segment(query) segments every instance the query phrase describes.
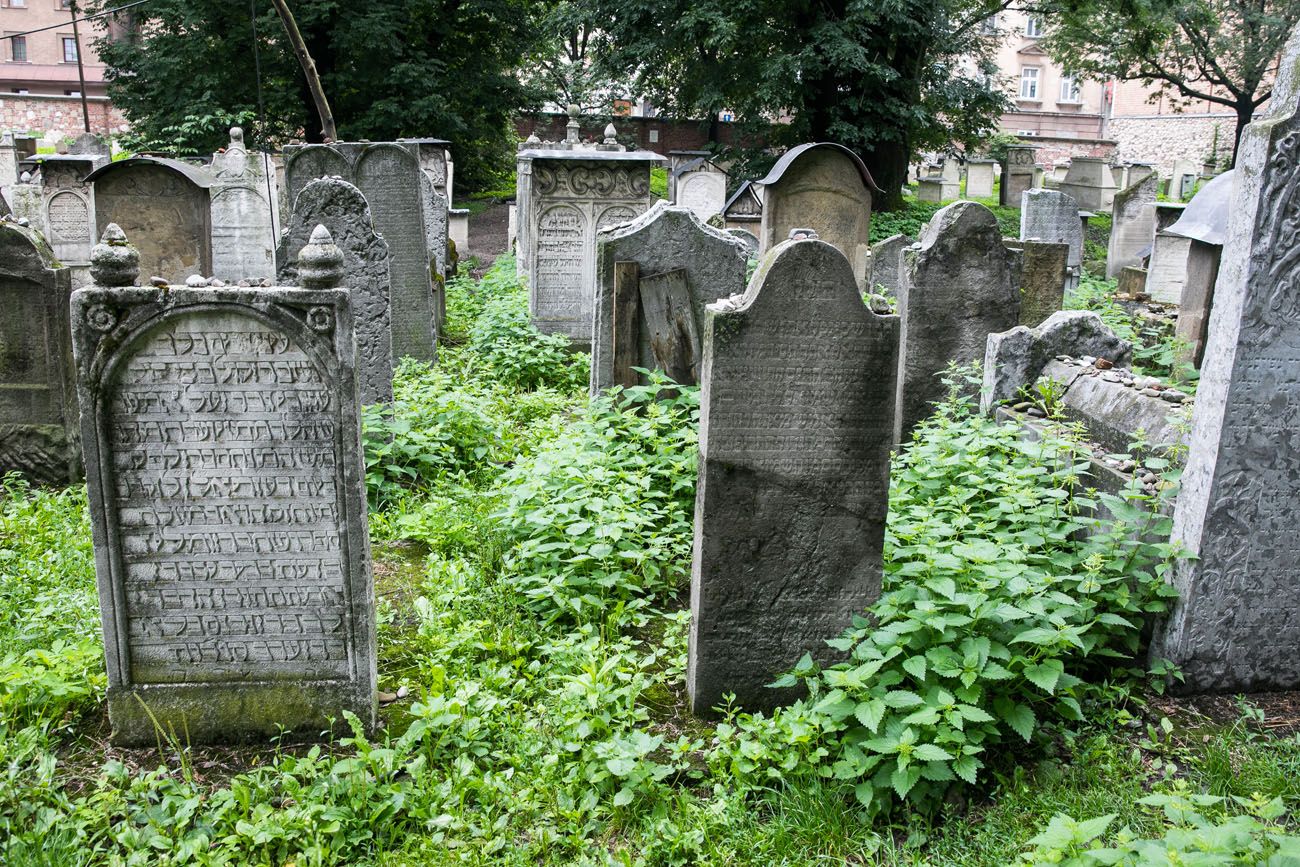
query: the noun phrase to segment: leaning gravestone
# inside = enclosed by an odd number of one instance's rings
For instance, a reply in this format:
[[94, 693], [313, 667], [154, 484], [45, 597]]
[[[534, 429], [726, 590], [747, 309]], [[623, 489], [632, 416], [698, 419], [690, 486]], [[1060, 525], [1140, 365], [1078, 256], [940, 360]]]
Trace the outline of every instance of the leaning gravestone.
[[865, 289], [870, 248], [869, 234], [873, 195], [881, 192], [858, 156], [843, 145], [822, 142], [802, 144], [786, 152], [767, 175], [758, 184], [763, 191], [763, 206], [759, 249], [765, 251], [786, 240], [793, 229], [808, 228], [816, 232], [819, 238], [840, 250], [850, 261], [860, 289]]
[[697, 384], [706, 304], [745, 291], [748, 254], [745, 244], [723, 231], [703, 224], [691, 209], [661, 202], [628, 224], [597, 234], [597, 292], [591, 366], [591, 394], [614, 385], [631, 386], [641, 381], [632, 367], [663, 370], [681, 384]]
[[1300, 689], [1300, 543], [1296, 489], [1300, 468], [1300, 367], [1300, 320], [1296, 311], [1296, 287], [1300, 286], [1297, 226], [1300, 221], [1300, 32], [1297, 28], [1285, 49], [1268, 116], [1246, 128], [1239, 144], [1233, 201], [1193, 419], [1190, 447], [1175, 511], [1172, 541], [1185, 547], [1194, 558], [1177, 560], [1173, 579], [1180, 595], [1154, 657], [1171, 659], [1183, 673], [1172, 688], [1191, 691], [1239, 692]]
[[899, 296], [902, 336], [898, 381], [897, 440], [905, 443], [914, 427], [930, 414], [932, 404], [944, 396], [944, 387], [939, 376], [951, 362], [966, 364], [983, 360], [988, 334], [1009, 330], [1019, 323], [1020, 294], [1012, 278], [1012, 254], [1004, 247], [996, 217], [990, 209], [977, 203], [958, 202], [939, 210], [923, 230], [917, 246], [908, 252], [908, 281]]
[[1021, 240], [1036, 240], [1054, 243], [1063, 243], [1069, 246], [1068, 268], [1071, 283], [1077, 282], [1081, 269], [1084, 240], [1083, 226], [1077, 202], [1070, 196], [1059, 191], [1040, 188], [1024, 191], [1022, 201], [1020, 235]]
[[277, 253], [278, 279], [282, 285], [301, 285], [296, 253], [309, 243], [316, 227], [324, 225], [344, 255], [342, 284], [351, 291], [352, 312], [357, 346], [357, 383], [362, 404], [389, 403], [392, 399], [393, 358], [392, 343], [392, 311], [390, 301], [390, 262], [387, 242], [376, 233], [366, 199], [356, 187], [338, 178], [325, 178], [310, 181], [298, 196]]
[[743, 296], [709, 305], [702, 379], [699, 478], [696, 504], [687, 685], [692, 711], [706, 715], [731, 692], [746, 710], [771, 707], [789, 696], [765, 686], [808, 652], [826, 661], [826, 638], [836, 636], [879, 595], [899, 328], [897, 317], [872, 314], [863, 304], [850, 264], [836, 249], [816, 239], [785, 242], [768, 253]]
[[[425, 180], [437, 191], [437, 179], [421, 168], [422, 145], [414, 141], [395, 142], [350, 142], [289, 146], [285, 148], [285, 172], [288, 202], [293, 203], [306, 185], [317, 178], [337, 176], [359, 188], [368, 203], [376, 229], [388, 244], [390, 258], [393, 356], [398, 359], [407, 356], [424, 361], [436, 361], [436, 331], [439, 311], [446, 305], [440, 296], [443, 274], [436, 269], [445, 266], [445, 254], [440, 258], [437, 250], [446, 248], [445, 217], [427, 210], [437, 204], [440, 198], [430, 195]], [[443, 233], [440, 239], [431, 236], [440, 225]]]
[[108, 679], [108, 709], [116, 744], [154, 744], [160, 733], [194, 743], [273, 737], [283, 729], [314, 736], [351, 711], [369, 728], [376, 720], [375, 625], [349, 293], [326, 287], [337, 280], [338, 249], [328, 244], [302, 251], [304, 289], [134, 287], [135, 255], [115, 225], [91, 254], [95, 285], [72, 295], [72, 326]]
[[1021, 207], [1022, 193], [1035, 187], [1037, 170], [1034, 154], [1036, 147], [1029, 145], [1013, 145], [1008, 147], [1002, 166], [999, 204], [1004, 207]]
[[1116, 194], [1112, 206], [1112, 226], [1108, 242], [1107, 261], [1107, 278], [1117, 279], [1125, 267], [1140, 267], [1142, 260], [1141, 253], [1152, 245], [1156, 227], [1155, 206], [1158, 190], [1158, 179], [1153, 175], [1146, 175], [1141, 180]]
[[74, 373], [69, 335], [68, 307], [72, 289], [69, 269], [62, 267], [37, 231], [6, 221], [0, 223], [0, 319], [0, 478], [9, 472], [19, 472], [36, 483], [63, 484], [79, 479], [81, 466]]

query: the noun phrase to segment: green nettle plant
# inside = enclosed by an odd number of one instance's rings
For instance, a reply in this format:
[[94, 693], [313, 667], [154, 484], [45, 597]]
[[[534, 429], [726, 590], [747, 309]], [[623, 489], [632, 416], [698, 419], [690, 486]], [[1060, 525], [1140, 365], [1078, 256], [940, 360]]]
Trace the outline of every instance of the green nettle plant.
[[846, 784], [870, 815], [904, 804], [933, 811], [955, 785], [978, 783], [988, 750], [1031, 741], [1049, 725], [1082, 721], [1084, 702], [1106, 700], [1099, 684], [1143, 677], [1140, 642], [1145, 618], [1163, 613], [1174, 591], [1162, 580], [1173, 553], [1169, 544], [1142, 541], [1168, 531], [1168, 519], [1113, 497], [1101, 499], [1121, 520], [1103, 526], [1080, 511], [1099, 503], [1079, 490], [1086, 465], [1071, 441], [1050, 437], [1038, 442], [1021, 441], [1017, 429], [977, 416], [958, 389], [969, 375], [954, 371], [949, 377], [950, 399], [917, 432], [912, 445], [894, 467], [886, 542], [884, 591], [878, 602], [845, 633], [827, 643], [846, 660], [820, 671], [807, 656], [775, 685], [806, 684], [809, 697], [768, 717], [739, 715], [719, 727], [716, 757], [741, 778], [762, 779], [806, 769]]

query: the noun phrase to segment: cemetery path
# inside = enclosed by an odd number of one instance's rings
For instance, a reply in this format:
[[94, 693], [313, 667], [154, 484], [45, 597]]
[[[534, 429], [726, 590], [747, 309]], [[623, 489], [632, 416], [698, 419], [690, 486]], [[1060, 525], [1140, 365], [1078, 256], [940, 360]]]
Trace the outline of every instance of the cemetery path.
[[490, 266], [494, 259], [507, 250], [508, 220], [509, 205], [504, 202], [495, 202], [481, 212], [471, 215], [469, 219], [469, 234], [468, 255], [477, 257], [481, 268], [485, 269]]

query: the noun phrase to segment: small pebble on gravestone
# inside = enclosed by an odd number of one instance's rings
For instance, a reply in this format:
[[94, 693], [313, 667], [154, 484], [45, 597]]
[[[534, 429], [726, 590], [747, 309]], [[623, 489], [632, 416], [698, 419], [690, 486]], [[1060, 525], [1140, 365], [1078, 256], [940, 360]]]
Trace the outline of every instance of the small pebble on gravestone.
[[1024, 412], [1028, 410], [1032, 405], [1032, 404], [1026, 401], [1015, 404], [1012, 409], [1017, 412]]
[[1147, 387], [1149, 388], [1143, 388], [1140, 392], [1142, 395], [1150, 397], [1157, 398], [1160, 396], [1160, 392], [1154, 388]]
[[157, 287], [165, 287], [169, 285], [168, 281], [158, 276], [152, 276], [150, 279], [150, 284]]
[[1027, 414], [1036, 418], [1042, 418], [1046, 416], [1045, 411], [1040, 408], [1032, 405], [1027, 411]]
[[1114, 366], [1112, 361], [1104, 358], [1098, 358], [1094, 363], [1098, 369], [1105, 370], [1112, 368]]

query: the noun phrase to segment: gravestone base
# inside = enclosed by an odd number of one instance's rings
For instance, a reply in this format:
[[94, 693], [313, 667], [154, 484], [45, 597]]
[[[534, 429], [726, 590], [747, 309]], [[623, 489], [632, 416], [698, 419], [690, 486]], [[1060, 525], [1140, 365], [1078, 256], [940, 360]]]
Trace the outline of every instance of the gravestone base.
[[313, 738], [327, 731], [349, 731], [342, 712], [352, 712], [368, 725], [377, 713], [376, 699], [360, 690], [352, 690], [347, 682], [248, 682], [224, 685], [208, 684], [142, 685], [110, 688], [107, 697], [113, 744], [121, 746], [153, 746], [162, 737], [175, 737], [182, 743], [232, 743], [262, 741], [287, 731]]

